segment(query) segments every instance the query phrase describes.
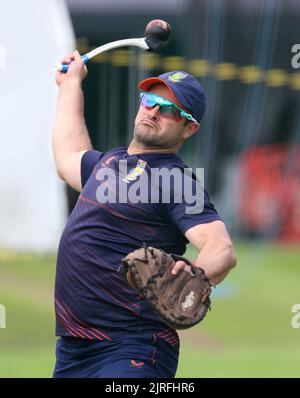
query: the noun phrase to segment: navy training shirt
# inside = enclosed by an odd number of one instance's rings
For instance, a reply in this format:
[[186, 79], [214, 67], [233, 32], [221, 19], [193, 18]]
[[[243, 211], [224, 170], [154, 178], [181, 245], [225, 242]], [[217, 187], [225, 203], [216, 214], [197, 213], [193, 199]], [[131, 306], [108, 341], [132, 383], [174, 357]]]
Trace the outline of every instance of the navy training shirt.
[[[175, 186], [171, 184], [171, 202], [167, 203], [160, 197], [158, 203], [149, 203], [150, 187], [147, 200], [141, 199], [146, 203], [136, 203], [124, 199], [124, 191], [121, 192], [119, 178], [123, 185], [137, 194], [141, 193], [135, 185], [142, 178], [149, 176], [152, 170], [171, 169], [183, 170], [187, 167], [176, 154], [150, 154], [128, 155], [127, 148], [117, 148], [104, 153], [93, 150], [87, 152], [82, 156], [81, 167], [82, 191], [62, 234], [58, 249], [55, 290], [56, 336], [74, 336], [88, 339], [111, 340], [148, 331], [158, 334], [171, 344], [179, 343], [177, 333], [166, 326], [154, 312], [148, 303], [131, 288], [118, 272], [122, 258], [132, 251], [141, 247], [143, 242], [171, 253], [184, 254], [188, 241], [184, 234], [190, 228], [200, 224], [221, 220], [205, 190], [203, 211], [197, 214], [186, 214], [187, 203], [183, 200], [179, 204], [175, 198]], [[163, 182], [158, 182], [157, 191], [161, 194], [167, 189]], [[118, 160], [127, 161], [127, 168], [120, 170]], [[109, 191], [111, 195], [105, 204], [102, 196]], [[102, 174], [103, 170], [112, 172], [111, 179]], [[189, 179], [195, 184], [195, 174]]]

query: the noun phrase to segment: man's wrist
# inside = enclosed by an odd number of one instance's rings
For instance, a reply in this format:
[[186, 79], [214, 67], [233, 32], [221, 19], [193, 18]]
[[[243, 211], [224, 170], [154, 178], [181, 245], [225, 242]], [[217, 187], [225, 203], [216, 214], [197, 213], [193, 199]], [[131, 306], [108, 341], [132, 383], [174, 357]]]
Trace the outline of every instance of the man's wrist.
[[60, 92], [61, 91], [70, 90], [78, 90], [82, 91], [82, 81], [80, 78], [76, 77], [66, 79], [64, 82], [63, 81], [59, 87]]

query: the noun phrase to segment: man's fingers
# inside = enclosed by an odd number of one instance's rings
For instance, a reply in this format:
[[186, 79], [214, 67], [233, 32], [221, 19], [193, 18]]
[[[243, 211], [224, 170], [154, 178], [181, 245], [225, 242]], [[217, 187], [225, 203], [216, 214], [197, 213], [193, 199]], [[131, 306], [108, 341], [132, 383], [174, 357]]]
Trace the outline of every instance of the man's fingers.
[[76, 50], [70, 54], [60, 59], [59, 62], [62, 64], [69, 65], [73, 62], [83, 63], [80, 53]]
[[60, 62], [62, 64], [68, 65], [68, 72], [66, 73], [57, 70], [56, 75], [56, 79], [61, 79], [56, 81], [59, 86], [63, 80], [64, 81], [69, 78], [73, 78], [78, 79], [82, 82], [86, 77], [88, 72], [86, 67], [82, 60], [80, 53], [76, 50], [70, 54], [61, 59]]
[[186, 269], [184, 268], [188, 267], [186, 263], [185, 262], [180, 260], [181, 261], [177, 261], [173, 267], [171, 273], [173, 274], [171, 275], [176, 275], [177, 273], [183, 269]]
[[75, 61], [79, 61], [79, 62], [83, 63], [80, 53], [76, 50], [73, 52], [74, 59]]
[[74, 53], [70, 54], [60, 59], [59, 62], [63, 64], [70, 64], [74, 59], [74, 55], [72, 54]]

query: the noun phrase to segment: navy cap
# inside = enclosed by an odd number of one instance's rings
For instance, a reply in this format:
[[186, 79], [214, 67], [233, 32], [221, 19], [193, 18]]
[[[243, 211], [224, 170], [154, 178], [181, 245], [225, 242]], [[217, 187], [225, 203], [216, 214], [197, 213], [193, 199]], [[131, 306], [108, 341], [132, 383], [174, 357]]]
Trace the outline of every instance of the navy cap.
[[155, 84], [161, 83], [165, 84], [168, 88], [175, 96], [180, 103], [187, 108], [188, 108], [193, 117], [200, 123], [201, 120], [205, 112], [206, 106], [206, 97], [203, 89], [199, 82], [190, 74], [184, 71], [173, 71], [162, 74], [157, 77], [151, 77], [143, 80], [139, 83], [138, 87], [143, 90], [147, 91]]

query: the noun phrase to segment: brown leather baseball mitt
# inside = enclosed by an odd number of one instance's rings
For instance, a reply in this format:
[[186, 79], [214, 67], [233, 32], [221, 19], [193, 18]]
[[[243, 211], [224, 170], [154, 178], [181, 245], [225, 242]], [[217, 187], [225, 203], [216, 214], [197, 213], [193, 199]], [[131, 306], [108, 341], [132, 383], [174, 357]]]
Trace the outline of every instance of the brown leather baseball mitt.
[[[168, 254], [159, 249], [145, 246], [128, 254], [122, 261], [122, 265], [119, 270], [125, 277], [133, 288], [143, 297], [148, 300], [153, 308], [167, 325], [175, 329], [185, 329], [193, 326], [202, 320], [210, 307], [210, 296], [212, 286], [203, 269], [193, 266], [190, 261], [183, 257], [172, 254]], [[190, 271], [182, 270], [176, 275], [171, 274], [172, 268], [178, 260], [185, 261]]]

